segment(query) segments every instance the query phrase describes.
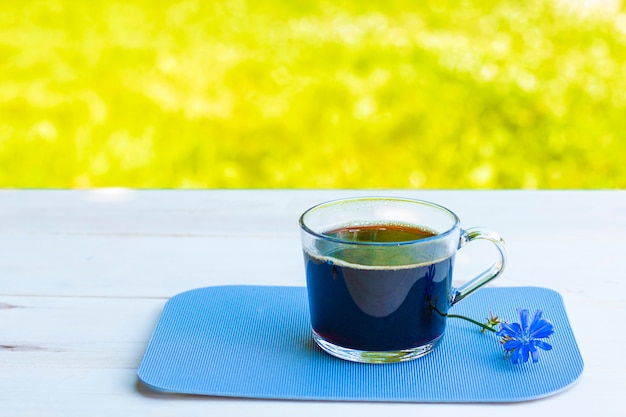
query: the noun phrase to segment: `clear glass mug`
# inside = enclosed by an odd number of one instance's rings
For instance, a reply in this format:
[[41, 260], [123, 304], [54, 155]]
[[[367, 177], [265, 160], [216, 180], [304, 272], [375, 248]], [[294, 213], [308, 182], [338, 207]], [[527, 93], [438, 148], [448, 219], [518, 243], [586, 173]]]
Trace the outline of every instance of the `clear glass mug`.
[[[482, 228], [461, 229], [459, 218], [450, 210], [434, 203], [406, 198], [369, 197], [333, 201], [320, 204], [309, 209], [299, 218], [306, 273], [308, 300], [313, 337], [320, 348], [337, 357], [357, 362], [376, 363], [398, 362], [417, 358], [431, 352], [444, 335], [447, 313], [449, 308], [502, 273], [506, 263], [505, 241], [496, 233]], [[493, 243], [497, 249], [497, 259], [488, 269], [459, 288], [452, 287], [452, 277], [455, 253], [467, 243], [481, 238]]]

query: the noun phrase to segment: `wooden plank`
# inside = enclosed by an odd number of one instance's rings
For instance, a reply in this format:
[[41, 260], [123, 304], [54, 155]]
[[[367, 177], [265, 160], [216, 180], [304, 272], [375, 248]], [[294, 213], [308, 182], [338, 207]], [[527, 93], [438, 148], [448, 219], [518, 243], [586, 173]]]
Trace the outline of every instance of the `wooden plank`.
[[[97, 236], [62, 237], [45, 235], [35, 238], [30, 237], [0, 238], [0, 283], [0, 295], [38, 295], [140, 297], [168, 297], [189, 289], [213, 285], [243, 284], [304, 286], [305, 281], [299, 237], [280, 238], [216, 239], [203, 237], [185, 238]], [[608, 300], [622, 299], [620, 277], [626, 276], [626, 264], [617, 261], [623, 256], [625, 247], [619, 235], [604, 238], [601, 243], [577, 239], [567, 242], [549, 237], [536, 241], [508, 240], [509, 264], [503, 276], [492, 284], [498, 286], [541, 285], [553, 288], [565, 294], [580, 293]], [[485, 267], [491, 258], [489, 247], [479, 248], [471, 245], [459, 252], [456, 263], [456, 279], [461, 283]], [[600, 244], [603, 250], [592, 252], [590, 247]], [[598, 269], [598, 265], [610, 266], [610, 270]]]
[[[168, 297], [190, 288], [233, 283], [249, 284], [304, 285], [297, 218], [302, 210], [315, 202], [344, 195], [365, 194], [346, 191], [279, 191], [260, 192], [104, 191], [93, 192], [47, 191], [0, 191], [0, 295], [64, 295]], [[612, 263], [615, 270], [601, 277], [611, 285], [619, 285], [615, 277], [626, 270], [622, 263], [616, 263], [626, 246], [617, 230], [626, 230], [626, 192], [539, 193], [517, 192], [385, 192], [389, 194], [406, 194], [438, 201], [460, 209], [468, 219], [465, 226], [485, 225], [500, 232], [507, 240], [510, 256], [506, 273], [493, 285], [530, 285], [539, 277], [544, 284], [563, 292], [578, 291], [589, 275], [597, 274], [596, 265]], [[457, 260], [457, 277], [462, 282], [484, 264], [481, 254], [471, 256], [473, 249], [469, 247], [459, 253]], [[595, 252], [593, 259], [589, 259], [589, 242], [601, 242], [603, 250]], [[592, 285], [587, 290], [618, 296], [616, 291], [606, 291], [602, 285]]]
[[[175, 236], [221, 236], [242, 237], [246, 235], [290, 236], [296, 230], [299, 215], [310, 206], [326, 200], [359, 195], [391, 195], [427, 199], [447, 206], [458, 214], [466, 227], [483, 224], [498, 230], [512, 230], [525, 237], [532, 237], [532, 232], [539, 228], [545, 233], [560, 232], [564, 238], [571, 235], [594, 235], [588, 232], [626, 227], [626, 220], [621, 214], [626, 207], [626, 193], [617, 191], [557, 192], [430, 191], [392, 190], [358, 191], [344, 190], [200, 191], [142, 191], [120, 190], [73, 191], [49, 190], [27, 191], [0, 190], [0, 235], [81, 234]], [[563, 221], [564, 216], [573, 223]], [[592, 223], [582, 221], [593, 219]]]
[[96, 368], [136, 369], [140, 361], [166, 300], [145, 298], [49, 297], [13, 297], [1, 296], [0, 301], [4, 307], [0, 311], [0, 373], [7, 369]]

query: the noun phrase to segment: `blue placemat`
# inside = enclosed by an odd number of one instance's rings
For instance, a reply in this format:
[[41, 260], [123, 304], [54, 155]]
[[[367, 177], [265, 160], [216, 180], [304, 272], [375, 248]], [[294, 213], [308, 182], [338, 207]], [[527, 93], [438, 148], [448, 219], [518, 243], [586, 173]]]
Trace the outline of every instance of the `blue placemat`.
[[478, 327], [459, 319], [449, 319], [445, 337], [433, 353], [412, 361], [394, 364], [358, 364], [337, 359], [323, 352], [311, 339], [306, 290], [300, 287], [222, 286], [197, 289], [177, 295], [167, 302], [138, 370], [139, 379], [152, 388], [165, 392], [219, 396], [278, 399], [416, 402], [515, 402], [545, 397], [569, 387], [582, 374], [583, 362], [567, 318], [561, 295], [554, 291], [539, 287], [485, 288], [455, 306], [450, 313], [464, 314], [482, 321], [492, 311], [508, 321], [517, 321], [516, 308], [543, 309], [545, 317], [553, 322], [556, 331], [549, 340], [554, 348], [549, 352], [541, 351], [539, 362], [516, 365], [505, 359], [498, 338], [493, 333], [481, 333]]

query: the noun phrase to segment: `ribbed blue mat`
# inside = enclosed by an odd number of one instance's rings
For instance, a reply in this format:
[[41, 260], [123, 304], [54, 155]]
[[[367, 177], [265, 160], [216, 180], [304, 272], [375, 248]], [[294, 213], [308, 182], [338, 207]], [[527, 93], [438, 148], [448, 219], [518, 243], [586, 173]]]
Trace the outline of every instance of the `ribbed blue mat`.
[[504, 359], [502, 347], [494, 333], [481, 333], [479, 327], [458, 319], [449, 319], [445, 337], [433, 353], [422, 358], [398, 364], [359, 364], [336, 359], [320, 350], [313, 341], [310, 333], [306, 289], [299, 287], [238, 286], [222, 286], [197, 289], [179, 294], [167, 302], [138, 370], [138, 378], [151, 388], [165, 392], [219, 396], [278, 399], [419, 402], [512, 402], [536, 399], [556, 393], [570, 386], [582, 373], [583, 362], [567, 317], [561, 296], [556, 291], [535, 287], [493, 288], [482, 289], [453, 308], [450, 313], [462, 314], [483, 321], [492, 311], [507, 321], [517, 321], [516, 308], [542, 309], [545, 317], [553, 322], [555, 331], [549, 341], [554, 346], [551, 351], [540, 351], [540, 362], [515, 365]]

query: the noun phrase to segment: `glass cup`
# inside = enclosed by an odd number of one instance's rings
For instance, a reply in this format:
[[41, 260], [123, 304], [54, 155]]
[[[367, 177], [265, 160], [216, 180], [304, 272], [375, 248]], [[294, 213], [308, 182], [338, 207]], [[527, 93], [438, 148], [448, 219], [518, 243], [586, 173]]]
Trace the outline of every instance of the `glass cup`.
[[[312, 207], [303, 214], [299, 220], [304, 255], [311, 326], [314, 339], [321, 348], [332, 355], [347, 360], [369, 363], [400, 362], [420, 357], [431, 352], [443, 337], [448, 309], [461, 300], [502, 273], [506, 262], [506, 253], [503, 239], [497, 233], [481, 228], [462, 229], [458, 217], [445, 207], [425, 201], [403, 198], [370, 197], [331, 201]], [[493, 243], [497, 249], [497, 259], [488, 269], [458, 288], [451, 286], [455, 252], [469, 242], [482, 238]]]

